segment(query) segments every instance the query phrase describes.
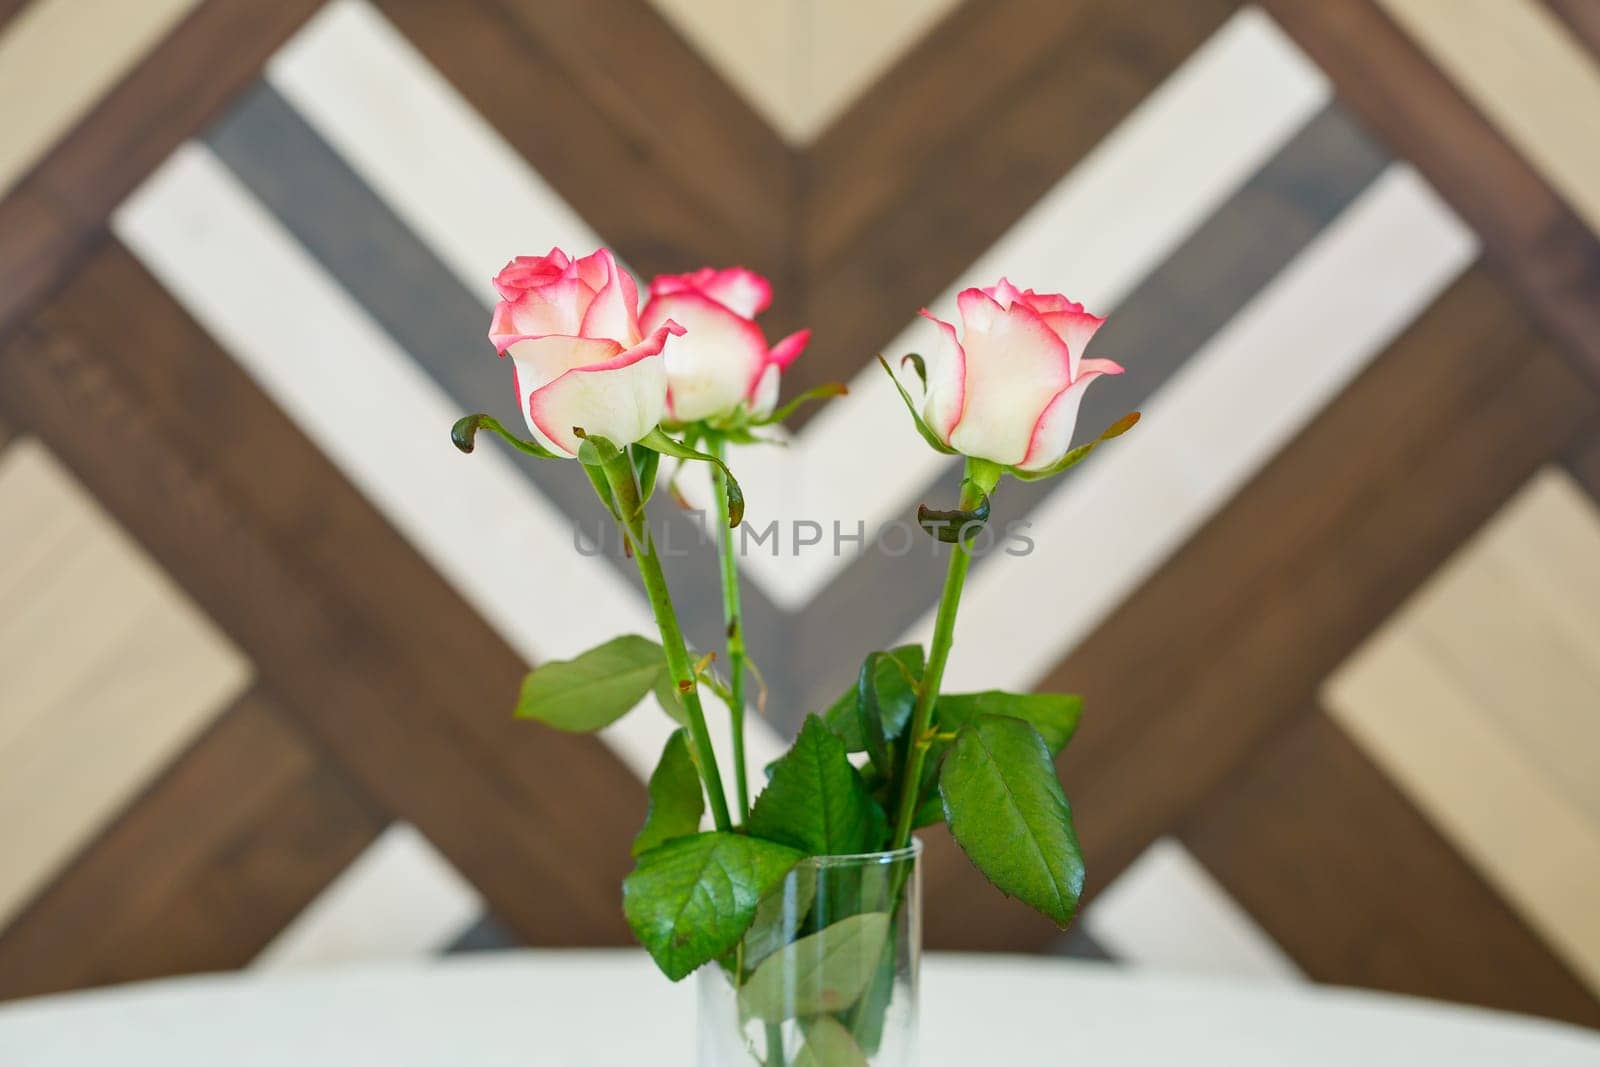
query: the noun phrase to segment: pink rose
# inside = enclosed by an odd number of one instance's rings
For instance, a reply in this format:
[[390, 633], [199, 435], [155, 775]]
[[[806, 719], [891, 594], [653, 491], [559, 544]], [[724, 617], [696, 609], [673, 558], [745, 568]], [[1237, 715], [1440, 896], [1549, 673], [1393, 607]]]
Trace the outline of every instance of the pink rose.
[[1069, 450], [1082, 397], [1090, 383], [1104, 374], [1120, 374], [1124, 368], [1109, 360], [1084, 358], [1084, 349], [1104, 320], [1061, 295], [1020, 292], [1003, 277], [995, 287], [966, 289], [957, 296], [963, 331], [959, 340], [955, 327], [922, 310], [921, 314], [939, 326], [940, 340], [926, 361], [927, 379], [923, 418], [933, 433], [950, 447], [963, 454], [1030, 471], [1051, 466]]
[[681, 334], [684, 328], [666, 318], [646, 337], [639, 326], [637, 285], [605, 248], [576, 261], [556, 247], [543, 257], [518, 257], [506, 265], [493, 280], [502, 299], [495, 307], [489, 335], [500, 355], [513, 358], [519, 405], [533, 438], [559, 454], [576, 455], [581, 440], [573, 430], [606, 438], [620, 448], [641, 439], [659, 423], [665, 411], [667, 380], [662, 351], [669, 334]]
[[707, 267], [691, 274], [658, 276], [650, 285], [650, 298], [642, 313], [644, 328], [675, 320], [688, 328], [684, 336], [667, 345], [665, 358], [668, 381], [668, 418], [681, 424], [705, 419], [722, 420], [744, 413], [758, 418], [771, 412], [778, 397], [780, 373], [802, 352], [810, 336], [810, 330], [797, 331], [769, 349], [763, 332], [752, 320], [771, 303], [771, 287], [766, 279], [744, 268], [717, 270]]

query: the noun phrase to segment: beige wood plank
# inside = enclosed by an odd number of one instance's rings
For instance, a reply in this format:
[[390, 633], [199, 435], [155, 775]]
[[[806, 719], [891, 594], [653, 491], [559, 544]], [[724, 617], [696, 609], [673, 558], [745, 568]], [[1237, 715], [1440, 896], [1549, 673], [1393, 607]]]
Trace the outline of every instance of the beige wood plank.
[[743, 96], [791, 143], [807, 144], [846, 109], [943, 16], [955, 7], [960, 0], [760, 0], [652, 0], [658, 9]]
[[0, 30], [0, 147], [0, 196], [6, 192], [178, 23], [199, 0], [33, 0]]
[[1325, 706], [1591, 988], [1600, 993], [1600, 751], [1600, 514], [1564, 471], [1544, 469], [1327, 682]]
[[1438, 577], [1413, 606], [1410, 623], [1431, 657], [1459, 681], [1490, 720], [1596, 825], [1600, 827], [1600, 513], [1582, 489], [1564, 472], [1552, 467], [1541, 472]]
[[1, 925], [248, 685], [250, 664], [104, 512], [37, 440], [23, 436], [0, 452], [0, 680], [0, 893]]
[[1379, 0], [1383, 7], [1452, 79], [1462, 91], [1534, 165], [1592, 229], [1600, 234], [1600, 66], [1550, 10], [1537, 0]]

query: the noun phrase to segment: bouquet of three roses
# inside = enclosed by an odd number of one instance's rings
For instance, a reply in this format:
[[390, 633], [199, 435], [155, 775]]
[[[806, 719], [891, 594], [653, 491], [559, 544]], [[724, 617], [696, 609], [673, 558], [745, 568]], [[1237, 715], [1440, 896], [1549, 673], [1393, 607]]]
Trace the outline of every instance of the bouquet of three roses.
[[[920, 403], [884, 363], [929, 447], [965, 460], [960, 499], [951, 509], [919, 508], [919, 523], [948, 549], [947, 572], [930, 643], [866, 651], [854, 683], [826, 708], [813, 709], [788, 752], [765, 768], [765, 785], [753, 797], [745, 765], [744, 721], [748, 682], [759, 677], [744, 648], [733, 531], [741, 522], [746, 496], [726, 463], [730, 446], [769, 443], [763, 432], [803, 403], [843, 392], [842, 386], [823, 386], [777, 408], [782, 372], [807, 346], [808, 330], [770, 345], [754, 318], [771, 303], [770, 285], [749, 270], [709, 270], [655, 278], [641, 308], [636, 283], [606, 249], [574, 260], [557, 248], [544, 257], [519, 257], [500, 271], [490, 340], [511, 363], [529, 439], [482, 414], [458, 421], [452, 437], [464, 452], [486, 428], [529, 456], [579, 461], [624, 537], [653, 609], [659, 640], [621, 636], [571, 660], [540, 665], [525, 680], [516, 713], [564, 730], [597, 731], [651, 695], [677, 724], [648, 783], [649, 809], [633, 845], [636, 867], [623, 884], [623, 911], [640, 942], [673, 981], [714, 963], [736, 992], [740, 1020], [768, 1027], [766, 1064], [784, 1062], [778, 1024], [797, 1020], [808, 1062], [866, 1063], [881, 1037], [894, 979], [893, 943], [905, 920], [906, 868], [888, 865], [882, 878], [852, 883], [845, 902], [827, 896], [817, 860], [904, 853], [918, 828], [942, 821], [990, 882], [1064, 926], [1073, 918], [1083, 881], [1083, 860], [1054, 761], [1076, 729], [1082, 701], [1067, 694], [949, 693], [940, 690], [973, 547], [1004, 477], [1033, 480], [1061, 473], [1138, 419], [1129, 414], [1091, 443], [1070, 448], [1080, 402], [1091, 382], [1122, 368], [1084, 353], [1101, 320], [1065, 297], [1018, 290], [1008, 282], [959, 294], [961, 329], [938, 319], [936, 345], [902, 361], [922, 389]], [[709, 464], [718, 523], [727, 674], [718, 672], [715, 650], [691, 649], [685, 641], [645, 515], [662, 458]], [[712, 743], [702, 691], [713, 692], [727, 708], [733, 753], [732, 804]]]

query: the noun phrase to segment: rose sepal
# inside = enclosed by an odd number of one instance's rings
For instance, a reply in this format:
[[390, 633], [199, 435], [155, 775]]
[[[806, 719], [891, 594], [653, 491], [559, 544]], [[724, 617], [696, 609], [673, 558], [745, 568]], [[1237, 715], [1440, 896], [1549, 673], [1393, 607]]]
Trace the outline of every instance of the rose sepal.
[[526, 454], [545, 459], [566, 459], [537, 442], [518, 437], [509, 431], [493, 417], [484, 413], [476, 413], [459, 418], [451, 427], [451, 439], [454, 446], [465, 455], [474, 452], [477, 432], [481, 429], [487, 429], [497, 434], [514, 448]]
[[848, 394], [848, 386], [839, 382], [828, 382], [807, 390], [764, 417], [750, 419], [744, 423], [744, 427], [757, 427], [773, 425], [784, 421], [797, 410], [806, 404]]
[[728, 493], [729, 528], [737, 528], [741, 523], [744, 510], [744, 498], [741, 488], [726, 464], [715, 456], [695, 449], [669, 436], [658, 425], [634, 445], [682, 460], [693, 460], [709, 463], [719, 468], [726, 480]]
[[[928, 425], [919, 411], [913, 399], [894, 373], [881, 353], [877, 358], [880, 364], [894, 383], [921, 436], [937, 452], [948, 455], [958, 455], [957, 450], [944, 443]], [[920, 357], [916, 357], [917, 363], [920, 364]]]
[[1081, 462], [1101, 444], [1125, 433], [1137, 424], [1141, 416], [1139, 412], [1135, 411], [1126, 414], [1112, 423], [1101, 435], [1094, 440], [1069, 450], [1061, 459], [1047, 467], [1031, 471], [1012, 466], [1006, 467], [1005, 471], [1023, 481], [1036, 481], [1057, 475]]

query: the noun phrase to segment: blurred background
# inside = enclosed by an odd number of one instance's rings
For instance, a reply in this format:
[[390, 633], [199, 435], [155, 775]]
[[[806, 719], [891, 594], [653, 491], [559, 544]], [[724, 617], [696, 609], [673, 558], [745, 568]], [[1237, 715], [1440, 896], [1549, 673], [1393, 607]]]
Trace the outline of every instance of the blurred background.
[[[1087, 717], [1063, 764], [1091, 871], [1086, 910], [1067, 935], [983, 885], [940, 829], [929, 838], [926, 936], [929, 947], [1058, 953], [1257, 982], [1332, 982], [1600, 1022], [1600, 0], [377, 0], [0, 0], [0, 998], [177, 973], [543, 945], [627, 944], [617, 891], [667, 720], [647, 704], [601, 737], [562, 736], [509, 718], [522, 671], [650, 621], [625, 561], [574, 552], [573, 525], [597, 516], [576, 466], [454, 453], [445, 432], [458, 414], [490, 409], [517, 425], [509, 372], [485, 342], [493, 272], [511, 255], [610, 244], [638, 275], [741, 263], [775, 280], [767, 334], [816, 329], [784, 390], [850, 380], [852, 395], [795, 419], [792, 444], [737, 457], [755, 527], [779, 520], [779, 543], [745, 559], [749, 637], [770, 689], [754, 744], [758, 761], [851, 680], [863, 653], [927, 632], [941, 567], [923, 547], [898, 556], [873, 539], [924, 501], [949, 502], [952, 471], [920, 442], [873, 357], [927, 345], [918, 307], [950, 317], [957, 289], [1005, 276], [1110, 316], [1090, 351], [1129, 368], [1090, 397], [1079, 439], [1135, 407], [1145, 422], [1064, 479], [1003, 490], [996, 516], [1029, 525], [1034, 552], [981, 559], [964, 602], [950, 684], [1083, 692]], [[694, 547], [672, 569], [692, 638], [720, 647], [712, 558]], [[661, 497], [655, 517], [695, 544], [695, 520]]]

